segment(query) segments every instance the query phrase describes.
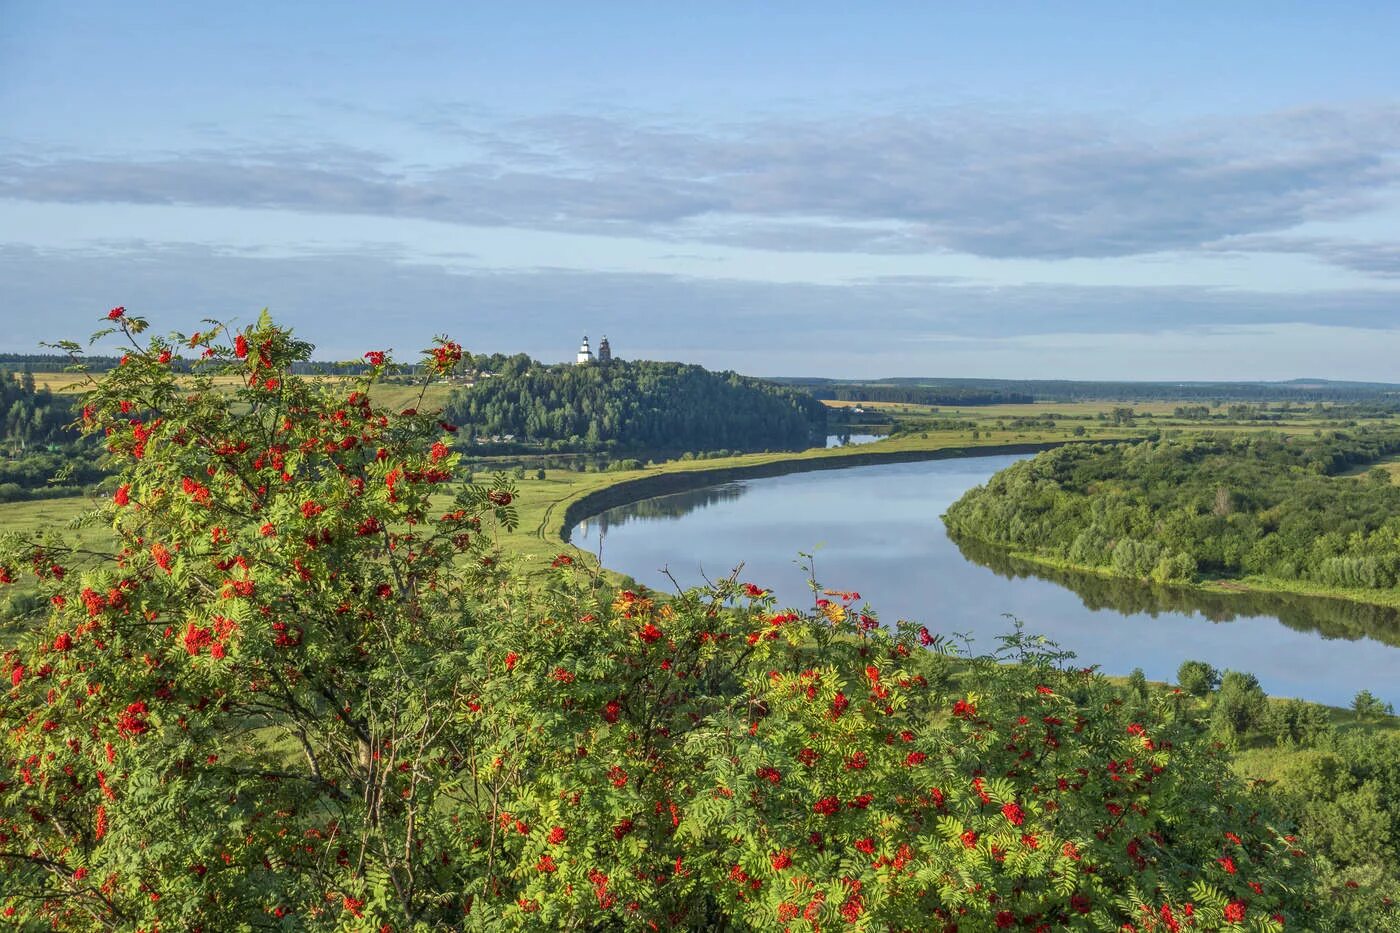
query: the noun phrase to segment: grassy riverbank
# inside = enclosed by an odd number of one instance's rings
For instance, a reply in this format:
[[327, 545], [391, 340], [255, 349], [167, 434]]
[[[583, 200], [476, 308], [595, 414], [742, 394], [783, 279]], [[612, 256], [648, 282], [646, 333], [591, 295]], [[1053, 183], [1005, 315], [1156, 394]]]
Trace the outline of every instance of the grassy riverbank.
[[[1238, 595], [1253, 593], [1272, 593], [1340, 600], [1400, 610], [1400, 589], [1376, 590], [1336, 587], [1302, 581], [1281, 580], [1254, 575], [1237, 578], [1213, 578], [1190, 582], [1174, 582], [1168, 585], [1172, 588], [1213, 594]], [[1075, 563], [1068, 560], [1035, 552], [1008, 548], [998, 542], [977, 538], [983, 544], [998, 549], [1011, 558], [1048, 569], [1146, 584], [1152, 581], [1121, 575], [1106, 567]]]

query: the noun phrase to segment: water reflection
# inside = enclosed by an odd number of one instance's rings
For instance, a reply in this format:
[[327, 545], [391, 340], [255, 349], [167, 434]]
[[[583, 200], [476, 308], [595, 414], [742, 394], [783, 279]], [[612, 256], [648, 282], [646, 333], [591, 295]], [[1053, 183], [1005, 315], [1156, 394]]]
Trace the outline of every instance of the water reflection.
[[702, 508], [737, 499], [745, 491], [742, 483], [735, 482], [651, 498], [610, 509], [592, 518], [583, 520], [570, 535], [570, 541], [584, 548], [593, 535], [602, 540], [610, 529], [626, 525], [629, 521], [677, 518]]
[[865, 444], [880, 440], [887, 436], [883, 434], [851, 434], [836, 434], [828, 435], [826, 439], [826, 448], [832, 448]]
[[1350, 601], [1292, 594], [1259, 592], [1219, 593], [1070, 571], [1046, 566], [1016, 558], [1003, 549], [981, 541], [952, 537], [962, 556], [1009, 580], [1028, 578], [1050, 581], [1075, 593], [1089, 610], [1112, 610], [1125, 615], [1146, 614], [1153, 617], [1168, 613], [1197, 614], [1214, 623], [1229, 623], [1238, 619], [1271, 616], [1295, 631], [1320, 633], [1325, 638], [1357, 639], [1368, 638], [1400, 648], [1400, 610]]

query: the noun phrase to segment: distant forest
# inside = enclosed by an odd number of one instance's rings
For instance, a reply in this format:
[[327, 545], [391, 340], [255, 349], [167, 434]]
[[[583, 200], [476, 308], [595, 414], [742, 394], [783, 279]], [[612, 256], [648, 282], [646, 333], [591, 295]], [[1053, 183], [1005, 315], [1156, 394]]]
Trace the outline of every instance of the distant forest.
[[806, 389], [816, 397], [860, 401], [887, 401], [939, 405], [971, 405], [1037, 401], [1182, 401], [1233, 402], [1290, 401], [1300, 403], [1327, 402], [1373, 402], [1400, 409], [1400, 384], [1309, 380], [1282, 382], [1160, 382], [911, 378], [894, 378], [865, 381], [778, 377], [772, 381]]
[[0, 375], [0, 439], [7, 448], [66, 443], [76, 439], [77, 434], [68, 427], [74, 420], [74, 397], [56, 395], [46, 388], [37, 388], [33, 375], [28, 373]]
[[929, 387], [912, 385], [856, 384], [841, 383], [817, 384], [789, 382], [790, 387], [805, 390], [816, 399], [858, 402], [876, 402], [931, 405], [979, 406], [984, 405], [1035, 402], [1035, 396], [1022, 392], [994, 389], [947, 387]]
[[1265, 433], [1246, 435], [1215, 434], [1121, 445], [1072, 445], [1014, 464], [952, 504], [944, 518], [951, 532], [1057, 561], [1160, 582], [1253, 575], [1330, 587], [1389, 589], [1400, 583], [1400, 491], [1383, 468], [1360, 478], [1335, 475], [1400, 452], [1400, 432], [1363, 430], [1304, 438]]
[[74, 493], [102, 478], [103, 472], [90, 454], [91, 444], [85, 444], [69, 426], [74, 420], [74, 399], [69, 396], [56, 395], [45, 388], [37, 388], [32, 373], [0, 374], [0, 447], [5, 455], [0, 458], [0, 502], [53, 497]]
[[529, 444], [562, 451], [685, 451], [802, 449], [820, 441], [826, 430], [826, 407], [802, 391], [727, 372], [714, 373], [692, 364], [616, 360], [605, 365], [533, 365], [500, 373], [452, 394], [445, 415], [459, 426], [464, 437], [494, 439], [493, 444]]

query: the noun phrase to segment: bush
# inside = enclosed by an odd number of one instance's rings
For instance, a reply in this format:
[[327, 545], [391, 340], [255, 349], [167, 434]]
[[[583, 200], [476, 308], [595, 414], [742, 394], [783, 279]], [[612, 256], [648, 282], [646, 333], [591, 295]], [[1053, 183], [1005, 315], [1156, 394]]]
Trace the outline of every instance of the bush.
[[1212, 721], [1218, 734], [1233, 738], [1263, 724], [1268, 708], [1267, 697], [1254, 675], [1236, 671], [1226, 671], [1221, 679], [1220, 686], [1215, 696]]
[[1188, 660], [1180, 665], [1177, 674], [1178, 683], [1182, 690], [1191, 695], [1202, 698], [1206, 697], [1220, 685], [1220, 672], [1204, 661]]
[[1290, 699], [1272, 705], [1264, 715], [1263, 730], [1272, 735], [1279, 747], [1312, 747], [1330, 738], [1335, 733], [1325, 708], [1296, 699]]
[[[827, 591], [809, 612], [782, 609], [761, 586], [728, 580], [663, 601], [642, 590], [615, 591], [562, 554], [548, 583], [534, 586], [492, 548], [492, 528], [513, 526], [515, 488], [504, 474], [479, 487], [453, 483], [457, 459], [434, 415], [376, 410], [366, 391], [385, 361], [349, 393], [290, 373], [310, 349], [265, 318], [224, 345], [218, 330], [191, 338], [244, 387], [218, 392], [209, 374], [177, 384], [162, 339], [134, 351], [86, 399], [85, 431], [104, 438], [120, 476], [101, 517], [112, 526], [118, 557], [106, 559], [10, 538], [0, 556], [1, 578], [37, 587], [48, 610], [1, 663], [13, 688], [2, 698], [4, 783], [0, 786], [0, 905], [25, 927], [407, 929], [821, 928], [1066, 927], [1105, 929], [1191, 913], [1202, 930], [1247, 914], [1254, 930], [1320, 923], [1311, 859], [1292, 856], [1271, 815], [1165, 698], [1133, 713], [1104, 679], [1017, 631], [992, 655], [956, 660], [932, 649], [943, 641], [909, 622], [884, 631], [856, 593]], [[445, 340], [425, 356], [431, 370], [449, 371], [462, 351]], [[145, 323], [113, 314], [133, 339]]]
[[1140, 705], [1147, 702], [1149, 698], [1148, 682], [1144, 672], [1141, 668], [1134, 668], [1128, 677], [1126, 686], [1130, 699]]
[[1393, 706], [1382, 701], [1367, 690], [1363, 689], [1353, 699], [1352, 708], [1359, 718], [1377, 718], [1381, 716], [1394, 714]]

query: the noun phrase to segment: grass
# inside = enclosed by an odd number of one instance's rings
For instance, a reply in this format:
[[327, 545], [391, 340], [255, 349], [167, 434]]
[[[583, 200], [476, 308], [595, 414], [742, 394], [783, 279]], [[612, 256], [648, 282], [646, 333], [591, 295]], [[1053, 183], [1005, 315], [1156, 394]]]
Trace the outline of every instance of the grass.
[[1366, 478], [1372, 469], [1379, 468], [1389, 474], [1392, 483], [1400, 482], [1400, 455], [1393, 455], [1371, 463], [1357, 466], [1336, 475], [1337, 477], [1351, 479]]
[[[640, 477], [697, 471], [742, 470], [778, 463], [801, 469], [807, 462], [881, 453], [968, 451], [971, 455], [981, 448], [1009, 445], [1123, 439], [1162, 429], [1234, 431], [1238, 432], [1279, 431], [1297, 435], [1338, 426], [1301, 410], [1289, 422], [1203, 424], [1160, 417], [1140, 418], [1135, 425], [1116, 426], [1098, 418], [1125, 403], [1103, 401], [1095, 402], [1055, 402], [957, 407], [926, 406], [902, 403], [871, 403], [867, 406], [889, 411], [897, 421], [926, 419], [971, 421], [970, 429], [913, 431], [855, 447], [741, 455], [720, 459], [673, 461], [635, 471], [594, 473], [548, 470], [544, 480], [536, 480], [532, 469], [520, 483], [519, 527], [501, 537], [500, 544], [531, 565], [554, 557], [564, 546], [561, 537], [568, 505], [593, 492]], [[0, 529], [19, 529], [41, 525], [54, 527], [69, 521], [86, 507], [81, 499], [0, 505]], [[374, 401], [391, 409], [441, 407], [455, 387], [446, 383], [431, 384], [424, 393], [421, 386], [389, 383], [373, 387]], [[996, 424], [1018, 418], [1043, 418], [1051, 413], [1063, 417], [1053, 428], [1014, 429]], [[43, 373], [35, 376], [61, 390], [74, 388], [82, 374]], [[1181, 402], [1155, 401], [1131, 405], [1140, 414], [1169, 415]], [[100, 528], [84, 531], [88, 541], [100, 541]], [[1243, 584], [1266, 589], [1264, 582], [1247, 580]], [[826, 402], [836, 408], [857, 403]], [[508, 460], [530, 460], [530, 455], [519, 455]], [[311, 377], [335, 381], [346, 377]]]
[[[1288, 784], [1289, 773], [1300, 764], [1327, 753], [1325, 748], [1302, 748], [1280, 747], [1268, 736], [1252, 733], [1246, 736], [1233, 756], [1233, 767], [1237, 774], [1248, 780]], [[1339, 736], [1357, 734], [1375, 737], [1391, 741], [1400, 741], [1400, 717], [1386, 716], [1359, 719], [1351, 709], [1323, 706]], [[1270, 698], [1270, 703], [1282, 703], [1282, 699]]]
[[[52, 531], [67, 528], [81, 515], [94, 507], [96, 501], [86, 495], [39, 501], [0, 504], [0, 533], [32, 534], [41, 531]], [[96, 524], [72, 529], [71, 533], [79, 547], [95, 550], [106, 550], [110, 548], [110, 533], [106, 525]]]
[[[748, 454], [723, 458], [669, 462], [632, 471], [578, 473], [564, 470], [547, 470], [543, 480], [536, 479], [533, 469], [519, 483], [519, 496], [516, 503], [519, 522], [515, 530], [499, 535], [501, 548], [517, 557], [528, 572], [540, 569], [567, 547], [562, 538], [568, 506], [584, 496], [617, 484], [645, 477], [729, 470], [739, 471], [780, 464], [798, 470], [815, 462], [856, 458], [859, 463], [872, 454], [940, 453], [960, 450], [976, 456], [978, 450], [997, 446], [1079, 440], [1132, 437], [1132, 429], [1103, 428], [1078, 439], [1067, 430], [1031, 432], [985, 431], [975, 440], [969, 432], [930, 432], [926, 438], [917, 434], [899, 436], [860, 446], [790, 452]], [[87, 496], [52, 500], [0, 504], [0, 531], [26, 531], [41, 528], [59, 528], [67, 525], [93, 505]], [[84, 548], [105, 549], [111, 544], [102, 525], [79, 530]], [[418, 389], [389, 385], [383, 404], [410, 405], [416, 402]], [[573, 548], [576, 557], [592, 561], [590, 554]]]
[[[1268, 784], [1289, 783], [1291, 773], [1301, 764], [1327, 753], [1327, 748], [1279, 746], [1271, 736], [1259, 731], [1251, 731], [1242, 736], [1238, 747], [1231, 756], [1233, 770], [1244, 780]], [[1308, 704], [1323, 709], [1338, 737], [1356, 734], [1400, 742], [1400, 717], [1386, 716], [1359, 718], [1352, 710], [1318, 703]], [[1155, 697], [1174, 690], [1174, 684], [1148, 681], [1149, 694]], [[1202, 718], [1209, 717], [1210, 710], [1207, 700], [1193, 698], [1194, 710]], [[1105, 679], [1119, 687], [1126, 687], [1128, 677], [1107, 674]], [[1279, 705], [1288, 701], [1286, 697], [1268, 697], [1269, 705]]]

